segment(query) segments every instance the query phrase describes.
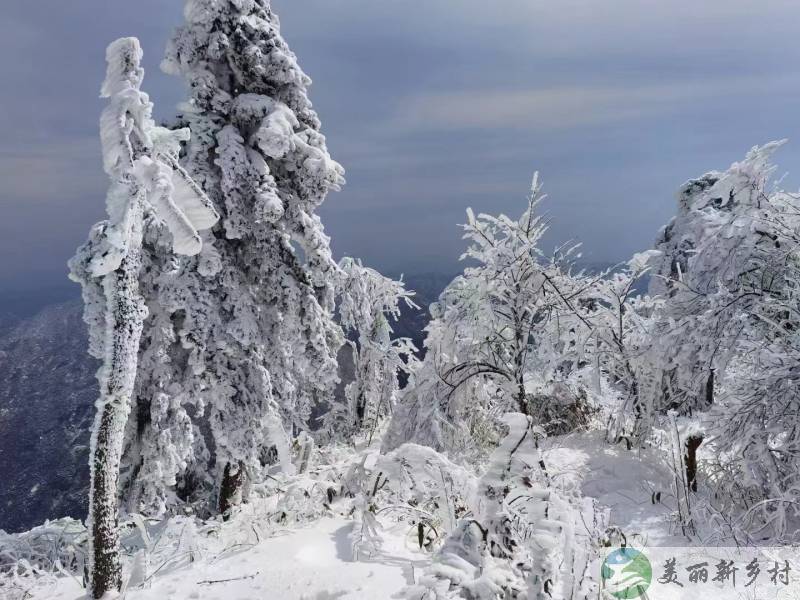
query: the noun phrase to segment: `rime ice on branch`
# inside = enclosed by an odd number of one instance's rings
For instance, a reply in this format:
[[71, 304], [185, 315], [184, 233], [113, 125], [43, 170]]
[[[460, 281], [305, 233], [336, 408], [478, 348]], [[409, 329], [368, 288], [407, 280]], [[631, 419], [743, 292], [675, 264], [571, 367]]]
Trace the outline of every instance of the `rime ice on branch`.
[[170, 232], [175, 253], [196, 254], [201, 246], [198, 230], [210, 227], [217, 219], [217, 214], [203, 193], [176, 163], [178, 143], [189, 138], [186, 129], [172, 132], [155, 126], [151, 116], [152, 106], [146, 94], [139, 90], [144, 75], [140, 65], [142, 53], [136, 38], [123, 38], [112, 43], [107, 50], [108, 70], [100, 93], [110, 101], [101, 118], [101, 134], [104, 168], [111, 181], [107, 199], [108, 219], [94, 226], [87, 241], [70, 262], [71, 277], [82, 284], [86, 319], [90, 332], [90, 352], [103, 362], [98, 375], [100, 394], [91, 442], [91, 481], [89, 522], [91, 529], [92, 592], [96, 598], [121, 587], [119, 548], [117, 489], [124, 430], [129, 413], [136, 374], [140, 337], [147, 309], [139, 288], [143, 233], [146, 228], [163, 226]]
[[412, 374], [418, 362], [415, 356], [416, 348], [409, 338], [392, 338], [390, 319], [398, 320], [402, 303], [411, 308], [418, 308], [411, 299], [414, 293], [405, 289], [403, 282], [390, 279], [363, 265], [356, 259], [345, 257], [339, 263], [341, 273], [337, 288], [337, 306], [343, 328], [356, 335], [357, 342], [349, 342], [354, 357], [355, 379], [346, 388], [347, 407], [334, 407], [326, 417], [326, 423], [332, 435], [347, 439], [357, 432], [366, 432], [370, 441], [380, 420], [391, 415], [399, 389], [398, 373]]

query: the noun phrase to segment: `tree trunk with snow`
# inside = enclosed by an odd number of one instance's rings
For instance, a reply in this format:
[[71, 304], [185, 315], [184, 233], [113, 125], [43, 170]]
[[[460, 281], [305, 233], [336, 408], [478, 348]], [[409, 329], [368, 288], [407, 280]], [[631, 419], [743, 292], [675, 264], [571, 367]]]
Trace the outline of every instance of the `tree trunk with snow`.
[[152, 105], [139, 88], [144, 74], [140, 66], [142, 51], [136, 38], [123, 38], [110, 44], [106, 53], [108, 68], [101, 95], [111, 99], [100, 120], [104, 167], [111, 180], [107, 199], [108, 219], [93, 228], [87, 241], [70, 261], [70, 277], [83, 285], [84, 319], [89, 327], [90, 353], [103, 362], [98, 374], [100, 394], [91, 443], [91, 476], [88, 523], [90, 536], [91, 593], [96, 599], [121, 588], [122, 574], [119, 554], [118, 507], [118, 486], [125, 427], [129, 416], [137, 373], [139, 346], [147, 310], [139, 285], [146, 211], [150, 226], [157, 229], [162, 223], [171, 235], [175, 251], [189, 254], [199, 252], [200, 240], [196, 226], [213, 223], [217, 217], [204, 195], [194, 186], [173, 196], [174, 187], [184, 175], [175, 172], [172, 153], [187, 132], [173, 132], [156, 127], [151, 117]]
[[95, 598], [101, 598], [108, 590], [119, 590], [123, 581], [119, 555], [119, 540], [117, 492], [124, 429], [130, 411], [138, 346], [146, 311], [143, 300], [138, 292], [138, 275], [140, 262], [141, 224], [136, 235], [139, 239], [132, 244], [120, 266], [105, 282], [107, 296], [111, 302], [108, 326], [111, 332], [107, 361], [108, 373], [102, 392], [101, 407], [97, 414], [91, 450], [90, 521], [92, 541], [92, 590]]
[[523, 329], [519, 319], [515, 318], [514, 358], [513, 373], [516, 388], [515, 399], [519, 412], [529, 417], [530, 412], [527, 400], [524, 380], [525, 376], [525, 350], [527, 347], [527, 343]]
[[245, 477], [244, 463], [233, 464], [229, 462], [225, 465], [219, 495], [219, 512], [226, 521], [229, 517], [229, 511], [235, 506], [241, 503], [241, 498]]
[[686, 440], [685, 447], [686, 451], [684, 456], [684, 460], [686, 473], [686, 484], [688, 489], [693, 492], [697, 492], [697, 451], [704, 439], [702, 435], [696, 434], [691, 436]]
[[706, 382], [705, 395], [706, 407], [711, 407], [714, 402], [715, 369], [710, 369]]

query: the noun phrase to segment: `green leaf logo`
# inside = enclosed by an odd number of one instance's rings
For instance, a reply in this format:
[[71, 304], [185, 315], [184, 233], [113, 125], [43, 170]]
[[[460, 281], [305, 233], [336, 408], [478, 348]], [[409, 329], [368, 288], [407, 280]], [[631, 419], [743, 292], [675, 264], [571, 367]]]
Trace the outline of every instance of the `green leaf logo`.
[[603, 587], [614, 597], [623, 600], [631, 600], [643, 597], [652, 580], [652, 568], [648, 559], [640, 552], [631, 548], [619, 548], [610, 553], [603, 562], [601, 573]]

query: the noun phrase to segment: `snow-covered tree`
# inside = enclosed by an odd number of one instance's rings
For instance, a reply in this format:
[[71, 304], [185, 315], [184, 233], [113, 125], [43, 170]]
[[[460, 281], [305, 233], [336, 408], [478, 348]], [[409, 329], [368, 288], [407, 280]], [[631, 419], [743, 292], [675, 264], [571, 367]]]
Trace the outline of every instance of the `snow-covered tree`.
[[687, 416], [686, 467], [696, 492], [697, 448], [707, 444], [705, 473], [712, 492], [704, 502], [696, 502], [695, 510], [709, 510], [700, 517], [722, 523], [736, 536], [756, 542], [766, 536], [787, 541], [798, 520], [800, 445], [796, 415], [800, 407], [793, 383], [800, 375], [798, 288], [800, 272], [800, 198], [776, 188], [771, 180], [775, 170], [769, 159], [782, 142], [775, 142], [752, 149], [742, 161], [733, 164], [727, 171], [709, 173], [684, 185], [679, 194], [679, 213], [661, 233], [656, 253], [648, 257], [655, 270], [649, 290], [658, 296], [641, 314], [649, 332], [634, 362], [640, 409], [633, 408], [638, 425], [633, 430], [641, 440], [660, 413], [673, 409]]
[[349, 341], [354, 363], [354, 379], [345, 389], [346, 407], [334, 406], [327, 417], [335, 435], [349, 437], [355, 432], [364, 432], [371, 439], [380, 420], [391, 415], [399, 389], [399, 374], [411, 375], [417, 363], [415, 346], [409, 338], [392, 338], [391, 320], [398, 320], [402, 303], [411, 308], [417, 308], [412, 299], [414, 293], [405, 289], [403, 282], [392, 280], [346, 256], [338, 263], [341, 271], [337, 292], [337, 306], [343, 328], [354, 337], [356, 341]]
[[182, 261], [175, 259], [163, 237], [155, 232], [149, 232], [145, 239], [152, 251], [144, 256], [140, 289], [147, 299], [148, 317], [144, 325], [140, 346], [139, 371], [134, 390], [134, 408], [126, 430], [120, 485], [120, 495], [123, 508], [128, 512], [160, 516], [176, 503], [176, 487], [179, 476], [193, 458], [198, 435], [192, 419], [194, 406], [192, 393], [200, 386], [192, 369], [183, 368], [188, 362], [189, 352], [182, 343], [177, 331], [179, 322], [171, 309], [172, 289], [180, 283]]
[[660, 408], [672, 408], [684, 412], [706, 409], [713, 404], [715, 381], [725, 368], [744, 324], [739, 317], [748, 314], [759, 295], [775, 293], [779, 281], [761, 268], [772, 260], [769, 256], [779, 239], [780, 232], [774, 230], [772, 223], [782, 209], [771, 202], [767, 185], [774, 168], [769, 166], [769, 157], [783, 142], [774, 142], [761, 147], [752, 148], [743, 162], [733, 164], [726, 172], [712, 172], [685, 184], [678, 194], [678, 214], [661, 232], [655, 248], [661, 253], [651, 279], [650, 293], [664, 297], [659, 352], [662, 364], [657, 366], [663, 373]]
[[737, 487], [762, 496], [756, 504], [747, 500], [738, 507], [746, 511], [742, 519], [746, 531], [768, 526], [774, 539], [786, 539], [800, 515], [797, 508], [800, 495], [800, 442], [797, 416], [800, 406], [794, 384], [800, 374], [800, 295], [800, 197], [775, 188], [770, 181], [775, 169], [770, 160], [780, 141], [751, 149], [744, 161], [733, 165], [699, 198], [700, 207], [723, 197], [730, 213], [702, 215], [713, 237], [701, 239], [691, 257], [688, 268], [710, 273], [715, 285], [685, 276], [681, 281], [689, 292], [680, 289], [680, 295], [693, 294], [693, 312], [678, 324], [681, 332], [690, 327], [706, 327], [696, 335], [714, 336], [710, 342], [687, 336], [695, 348], [704, 348], [721, 392], [711, 408], [708, 431], [719, 461], [731, 473]]
[[[149, 341], [160, 337], [181, 353], [171, 357], [162, 374], [140, 391], [137, 427], [129, 429], [130, 484], [157, 511], [172, 494], [203, 502], [224, 513], [241, 498], [246, 474], [255, 475], [275, 448], [283, 466], [291, 470], [288, 437], [306, 428], [313, 405], [330, 397], [337, 380], [336, 352], [342, 343], [342, 332], [333, 319], [335, 283], [338, 271], [316, 210], [329, 192], [343, 184], [343, 170], [328, 154], [319, 121], [306, 94], [310, 82], [279, 33], [279, 23], [267, 0], [186, 0], [186, 23], [175, 32], [162, 65], [165, 71], [182, 77], [190, 88], [190, 100], [181, 106], [180, 124], [189, 127], [192, 133], [181, 162], [207, 193], [222, 217], [198, 258], [178, 261], [160, 284], [160, 309], [165, 315], [152, 325], [167, 332], [146, 331]], [[195, 432], [191, 451], [172, 443], [160, 449], [164, 428], [175, 422], [185, 429], [188, 416]], [[161, 461], [164, 451], [178, 453]]]
[[[717, 479], [722, 491], [716, 495], [726, 500], [721, 509], [731, 513], [731, 505], [743, 512], [738, 524], [752, 542], [767, 536], [782, 543], [796, 543], [800, 512], [800, 395], [797, 384], [800, 379], [800, 236], [795, 235], [793, 240], [783, 240], [781, 246], [790, 250], [785, 271], [779, 275], [787, 285], [781, 295], [764, 295], [753, 318], [767, 331], [759, 335], [744, 335], [738, 345], [738, 351], [723, 382], [725, 392], [710, 413], [708, 430], [711, 435], [711, 446], [716, 450], [717, 464], [722, 465], [730, 476], [729, 482]], [[794, 209], [800, 209], [800, 201]]]
[[589, 317], [591, 307], [584, 302], [583, 295], [591, 286], [591, 280], [569, 272], [572, 247], [547, 258], [538, 245], [547, 227], [544, 219], [535, 212], [543, 196], [537, 174], [533, 180], [527, 208], [518, 220], [481, 214], [476, 218], [469, 209], [464, 237], [470, 243], [462, 258], [475, 262], [449, 285], [431, 310], [433, 320], [427, 329], [425, 361], [416, 376], [416, 385], [407, 392], [385, 443], [388, 449], [408, 440], [452, 451], [468, 446], [476, 428], [487, 430], [486, 414], [515, 410], [529, 415], [535, 412], [530, 392], [534, 372], [545, 382], [552, 382], [569, 372], [583, 360], [583, 351], [593, 329]]
[[143, 74], [140, 64], [142, 51], [136, 38], [122, 38], [109, 45], [106, 55], [108, 67], [100, 95], [111, 99], [100, 120], [104, 168], [111, 181], [107, 199], [108, 219], [94, 226], [87, 241], [70, 262], [71, 277], [82, 284], [86, 319], [90, 335], [90, 352], [103, 362], [98, 374], [100, 393], [91, 441], [91, 476], [89, 521], [91, 532], [91, 589], [95, 599], [121, 587], [117, 490], [124, 431], [130, 410], [137, 369], [140, 338], [147, 309], [139, 287], [142, 271], [143, 237], [145, 229], [165, 229], [175, 253], [194, 255], [202, 248], [198, 231], [212, 226], [219, 218], [208, 199], [177, 163], [177, 147], [189, 137], [187, 130], [169, 131], [155, 126], [151, 116], [152, 106], [146, 94], [140, 91]]
[[[615, 393], [623, 399], [617, 414], [612, 416], [610, 436], [615, 439], [621, 435], [637, 437], [642, 423], [649, 423], [652, 408], [649, 403], [653, 379], [652, 368], [653, 361], [652, 356], [654, 327], [662, 301], [657, 297], [641, 296], [637, 288], [649, 272], [651, 263], [661, 255], [657, 251], [652, 250], [634, 255], [626, 264], [608, 271], [594, 281], [588, 300], [592, 310], [590, 318], [593, 325], [593, 333], [588, 354], [593, 357], [591, 369], [597, 393], [609, 397], [608, 392]], [[604, 381], [612, 389], [602, 390]]]

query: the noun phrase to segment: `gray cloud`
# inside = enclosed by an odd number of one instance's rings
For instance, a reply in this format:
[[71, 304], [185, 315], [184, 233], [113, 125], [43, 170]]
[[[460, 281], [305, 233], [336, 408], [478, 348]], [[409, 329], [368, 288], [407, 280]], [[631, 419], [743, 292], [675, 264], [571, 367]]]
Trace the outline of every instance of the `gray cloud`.
[[745, 97], [798, 91], [798, 82], [783, 77], [753, 77], [707, 79], [696, 81], [677, 80], [659, 83], [582, 86], [569, 86], [505, 91], [477, 90], [432, 93], [412, 97], [404, 104], [392, 125], [400, 130], [456, 130], [505, 128], [514, 129], [524, 128], [535, 130], [572, 129], [588, 126], [623, 122], [679, 112], [687, 107], [730, 95]]
[[[751, 145], [780, 137], [799, 138], [796, 106], [800, 88], [800, 46], [795, 42], [800, 6], [795, 0], [612, 0], [505, 0], [489, 3], [484, 0], [272, 0], [282, 20], [284, 35], [315, 82], [310, 95], [322, 118], [332, 153], [348, 169], [346, 188], [328, 199], [321, 212], [336, 253], [359, 255], [370, 265], [398, 271], [453, 269], [462, 250], [461, 229], [465, 209], [513, 214], [520, 211], [532, 170], [539, 169], [550, 198], [544, 205], [554, 222], [547, 244], [578, 237], [590, 258], [615, 261], [650, 245], [657, 231], [674, 211], [673, 191], [688, 178], [739, 159]], [[167, 118], [183, 95], [182, 83], [157, 71], [169, 31], [181, 21], [181, 0], [85, 0], [57, 3], [8, 0], [3, 3], [0, 35], [6, 44], [0, 62], [5, 84], [0, 88], [0, 210], [0, 287], [64, 280], [64, 262], [102, 214], [106, 185], [96, 141], [105, 44], [124, 34], [140, 37], [145, 51], [145, 88], [156, 103], [156, 114]], [[790, 171], [800, 160], [800, 140], [781, 151], [779, 159]]]

